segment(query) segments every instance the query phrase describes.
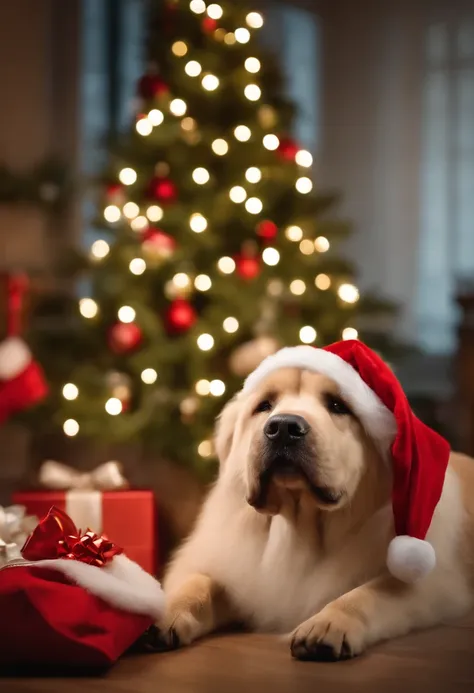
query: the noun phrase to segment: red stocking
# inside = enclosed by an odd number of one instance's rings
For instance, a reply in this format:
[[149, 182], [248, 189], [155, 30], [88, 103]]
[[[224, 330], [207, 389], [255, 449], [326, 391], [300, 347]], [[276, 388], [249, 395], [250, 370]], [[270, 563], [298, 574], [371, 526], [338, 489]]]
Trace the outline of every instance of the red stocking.
[[0, 424], [13, 414], [26, 409], [43, 399], [46, 395], [48, 390], [44, 376], [40, 367], [34, 359], [27, 345], [20, 337], [20, 318], [23, 295], [27, 287], [27, 280], [22, 275], [8, 278], [7, 331], [7, 338], [0, 343]]

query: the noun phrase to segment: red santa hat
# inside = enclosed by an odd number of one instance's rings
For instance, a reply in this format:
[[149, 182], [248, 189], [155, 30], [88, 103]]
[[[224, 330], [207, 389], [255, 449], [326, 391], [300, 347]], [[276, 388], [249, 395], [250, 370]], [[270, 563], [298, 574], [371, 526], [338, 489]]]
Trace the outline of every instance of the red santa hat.
[[447, 441], [420, 421], [413, 413], [400, 383], [389, 366], [373, 351], [357, 339], [335, 343], [322, 349], [305, 346], [285, 348], [266, 358], [248, 377], [244, 385], [244, 391], [253, 389], [271, 373], [282, 368], [297, 368], [323, 374], [333, 379], [340, 388], [341, 395], [359, 419], [381, 453], [391, 461], [393, 478], [392, 504], [396, 537], [388, 545], [387, 566], [392, 575], [405, 582], [414, 582], [425, 576], [434, 568], [436, 561], [434, 548], [425, 538], [430, 526], [433, 514], [441, 496], [451, 448]]

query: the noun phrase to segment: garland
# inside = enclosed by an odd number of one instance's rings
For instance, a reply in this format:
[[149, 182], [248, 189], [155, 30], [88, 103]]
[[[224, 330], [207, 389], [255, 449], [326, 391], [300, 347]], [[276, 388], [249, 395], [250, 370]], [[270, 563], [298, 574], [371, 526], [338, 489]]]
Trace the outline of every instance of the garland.
[[56, 160], [49, 159], [43, 162], [30, 171], [25, 173], [15, 172], [0, 164], [0, 204], [23, 204], [36, 205], [50, 210], [57, 208], [63, 204], [68, 190], [68, 182], [65, 166]]

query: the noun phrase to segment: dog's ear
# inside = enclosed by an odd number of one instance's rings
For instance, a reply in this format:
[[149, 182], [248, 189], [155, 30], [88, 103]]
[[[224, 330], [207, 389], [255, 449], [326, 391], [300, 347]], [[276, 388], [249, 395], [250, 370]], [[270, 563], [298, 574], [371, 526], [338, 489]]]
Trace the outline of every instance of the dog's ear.
[[232, 445], [235, 428], [241, 401], [239, 393], [228, 402], [217, 419], [214, 438], [215, 449], [221, 466], [224, 463], [230, 452]]

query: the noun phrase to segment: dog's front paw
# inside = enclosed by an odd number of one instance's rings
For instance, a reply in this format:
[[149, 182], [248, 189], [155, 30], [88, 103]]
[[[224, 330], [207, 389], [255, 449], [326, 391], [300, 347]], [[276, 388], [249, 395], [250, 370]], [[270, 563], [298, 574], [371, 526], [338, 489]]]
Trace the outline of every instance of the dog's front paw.
[[291, 652], [293, 657], [302, 660], [325, 661], [338, 661], [348, 659], [361, 653], [365, 649], [364, 626], [358, 617], [338, 608], [328, 606], [318, 614], [303, 623], [294, 631], [291, 642]]

